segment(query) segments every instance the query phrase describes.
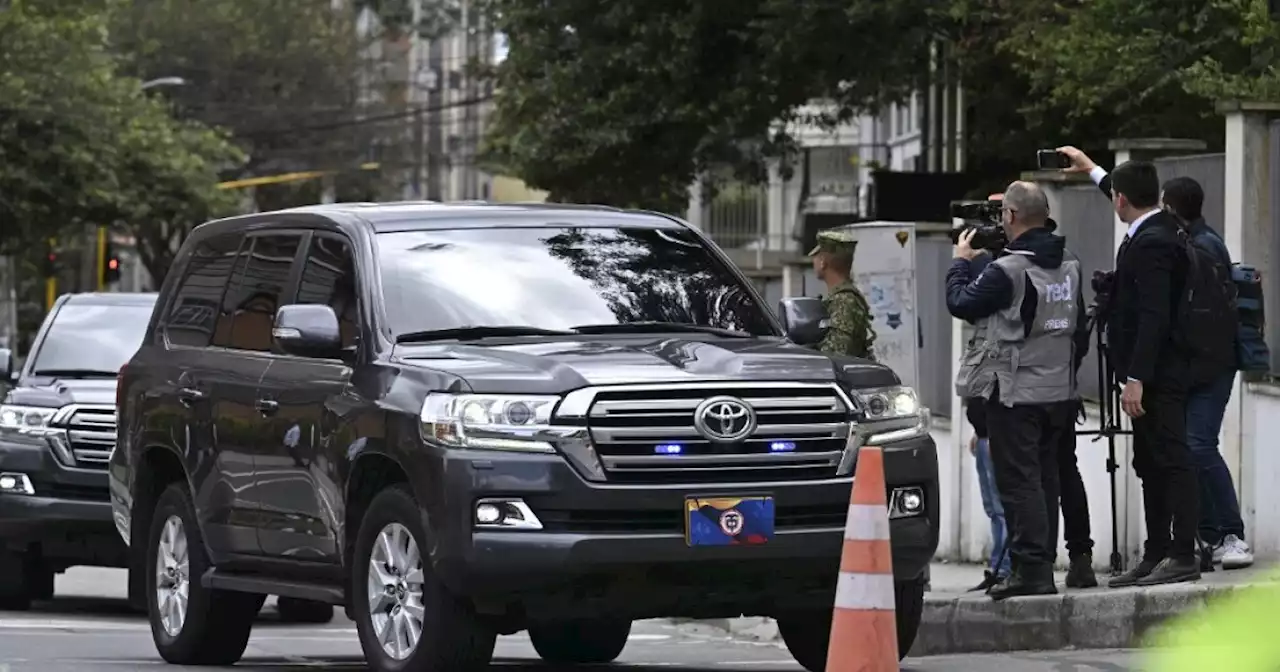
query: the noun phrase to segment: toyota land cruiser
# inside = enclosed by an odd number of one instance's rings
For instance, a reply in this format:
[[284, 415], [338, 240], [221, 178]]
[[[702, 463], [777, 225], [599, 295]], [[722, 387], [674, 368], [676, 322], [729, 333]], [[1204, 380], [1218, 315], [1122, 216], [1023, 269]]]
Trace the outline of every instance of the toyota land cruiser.
[[326, 205], [215, 221], [194, 229], [166, 280], [143, 345], [121, 373], [119, 446], [110, 463], [111, 497], [119, 532], [130, 546], [130, 581], [147, 595], [153, 637], [163, 659], [180, 664], [229, 664], [242, 657], [256, 610], [269, 593], [345, 605], [372, 670], [468, 670], [488, 665], [497, 635], [527, 630], [539, 655], [556, 664], [606, 663], [622, 653], [633, 620], [662, 616], [702, 618], [773, 615], [792, 654], [809, 670], [822, 670], [857, 448], [870, 443], [884, 446], [901, 652], [909, 649], [919, 623], [928, 566], [938, 539], [938, 469], [926, 411], [890, 369], [869, 361], [823, 355], [808, 347], [820, 338], [821, 305], [811, 299], [786, 299], [778, 317], [717, 248], [689, 225], [664, 215], [587, 206], [401, 203]]
[[126, 567], [126, 553], [112, 525], [105, 470], [116, 436], [115, 390], [117, 370], [131, 357], [142, 340], [155, 300], [155, 294], [71, 294], [58, 297], [37, 333], [24, 366], [16, 371], [11, 351], [0, 349], [0, 373], [12, 386], [0, 401], [0, 609], [27, 609], [32, 600], [53, 597], [55, 574], [77, 565]]

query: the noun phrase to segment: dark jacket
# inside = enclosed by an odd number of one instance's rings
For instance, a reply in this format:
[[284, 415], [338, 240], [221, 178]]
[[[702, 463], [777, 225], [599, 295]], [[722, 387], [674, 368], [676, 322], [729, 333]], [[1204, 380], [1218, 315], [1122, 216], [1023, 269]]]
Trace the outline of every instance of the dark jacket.
[[[972, 261], [956, 258], [948, 271], [946, 279], [946, 300], [948, 311], [953, 317], [971, 322], [986, 318], [1009, 306], [1013, 299], [1013, 280], [998, 266], [990, 264], [991, 258], [985, 254]], [[1022, 250], [1032, 252], [1031, 261], [1042, 268], [1057, 269], [1066, 257], [1065, 239], [1043, 228], [1037, 228], [1026, 232], [1008, 244], [1006, 250]], [[1089, 348], [1089, 336], [1085, 304], [1080, 287], [1077, 287], [1077, 318], [1073, 365], [1078, 369]], [[1028, 333], [1033, 322], [1038, 299], [1029, 279], [1024, 278], [1027, 288], [1020, 311], [1023, 323]], [[1081, 285], [1085, 281], [1082, 272]]]
[[[1185, 251], [1178, 237], [1178, 219], [1170, 213], [1159, 211], [1145, 220], [1130, 240], [1118, 252], [1107, 332], [1112, 365], [1120, 382], [1131, 378], [1157, 388], [1185, 389], [1189, 375], [1189, 363], [1175, 344], [1173, 320], [1186, 275]], [[1100, 187], [1110, 197], [1110, 176], [1101, 180]]]

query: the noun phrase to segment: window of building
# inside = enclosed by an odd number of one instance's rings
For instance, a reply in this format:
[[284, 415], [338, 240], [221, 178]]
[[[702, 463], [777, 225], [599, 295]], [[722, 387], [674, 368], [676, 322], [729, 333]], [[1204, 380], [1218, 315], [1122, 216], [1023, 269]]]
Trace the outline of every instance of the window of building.
[[313, 238], [302, 273], [296, 302], [300, 304], [321, 304], [330, 306], [338, 317], [342, 348], [351, 348], [357, 343], [360, 321], [359, 317], [357, 285], [354, 265], [349, 246], [345, 240], [327, 235], [318, 235]]
[[299, 249], [301, 238], [298, 234], [278, 234], [251, 237], [252, 247], [242, 265], [237, 265], [242, 270], [235, 275], [229, 284], [222, 305], [222, 314], [213, 344], [234, 349], [267, 352], [273, 350], [272, 328], [276, 311], [282, 302], [282, 296], [287, 286], [292, 263]]
[[209, 345], [218, 320], [220, 304], [228, 279], [232, 276], [234, 263], [243, 237], [232, 234], [212, 237], [198, 244], [186, 266], [184, 276], [179, 285], [165, 321], [164, 329], [168, 340], [171, 344], [194, 347], [204, 347]]

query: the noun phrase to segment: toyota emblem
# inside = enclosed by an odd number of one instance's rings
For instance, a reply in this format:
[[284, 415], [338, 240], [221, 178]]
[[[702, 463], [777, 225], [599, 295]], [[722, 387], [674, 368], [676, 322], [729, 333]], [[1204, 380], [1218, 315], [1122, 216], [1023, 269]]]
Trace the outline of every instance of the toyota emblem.
[[733, 397], [721, 396], [707, 399], [696, 408], [694, 415], [694, 423], [697, 430], [708, 439], [715, 442], [735, 442], [743, 440], [752, 434], [756, 427], [756, 417], [752, 408], [742, 400]]

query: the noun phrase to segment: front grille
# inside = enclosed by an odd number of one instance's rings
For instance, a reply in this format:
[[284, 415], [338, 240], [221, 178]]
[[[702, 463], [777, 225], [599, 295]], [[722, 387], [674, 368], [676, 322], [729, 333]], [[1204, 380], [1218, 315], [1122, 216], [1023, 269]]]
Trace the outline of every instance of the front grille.
[[[763, 384], [733, 387], [679, 386], [598, 391], [586, 416], [593, 445], [610, 482], [639, 484], [789, 481], [836, 477], [850, 432], [848, 404], [834, 386], [819, 384]], [[695, 412], [702, 403], [717, 396], [743, 402], [755, 416], [755, 428], [740, 441], [713, 441], [695, 425]]]
[[116, 441], [116, 408], [112, 405], [76, 405], [65, 407], [56, 415], [51, 425], [65, 431], [65, 436], [56, 437], [61, 460], [65, 462], [70, 458], [74, 467], [105, 470]]

